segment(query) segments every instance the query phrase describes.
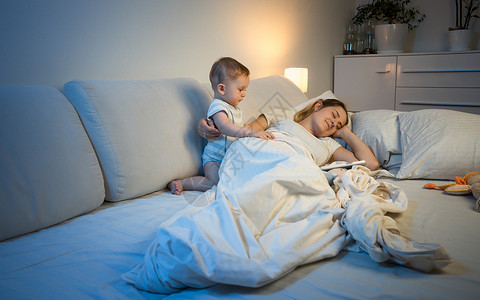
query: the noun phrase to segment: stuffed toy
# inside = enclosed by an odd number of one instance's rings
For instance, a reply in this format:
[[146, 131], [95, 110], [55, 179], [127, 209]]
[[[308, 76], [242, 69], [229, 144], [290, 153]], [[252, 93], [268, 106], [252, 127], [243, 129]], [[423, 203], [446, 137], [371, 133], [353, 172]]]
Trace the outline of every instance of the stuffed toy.
[[450, 194], [459, 195], [473, 194], [476, 200], [475, 210], [480, 213], [480, 172], [470, 172], [466, 176], [462, 178], [457, 176], [455, 178], [455, 182], [442, 185], [438, 185], [431, 183], [425, 184], [424, 188], [431, 189], [435, 189], [446, 190], [444, 191]]

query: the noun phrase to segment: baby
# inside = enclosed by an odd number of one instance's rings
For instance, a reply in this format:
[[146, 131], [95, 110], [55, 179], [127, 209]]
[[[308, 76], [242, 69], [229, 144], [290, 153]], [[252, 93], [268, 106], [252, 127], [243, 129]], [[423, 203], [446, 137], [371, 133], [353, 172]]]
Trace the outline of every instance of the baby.
[[210, 80], [214, 94], [214, 98], [211, 103], [207, 114], [207, 118], [211, 119], [222, 135], [217, 139], [208, 141], [202, 156], [204, 171], [204, 176], [197, 176], [181, 179], [172, 180], [168, 186], [172, 193], [178, 195], [185, 190], [191, 190], [206, 191], [218, 183], [219, 177], [218, 173], [221, 162], [228, 148], [234, 140], [240, 137], [252, 136], [268, 140], [275, 138], [271, 133], [256, 129], [248, 125], [244, 125], [244, 120], [242, 111], [237, 107], [246, 95], [246, 90], [249, 84], [249, 77], [250, 71], [242, 64], [233, 58], [227, 57], [223, 57], [216, 61], [213, 65], [210, 72]]

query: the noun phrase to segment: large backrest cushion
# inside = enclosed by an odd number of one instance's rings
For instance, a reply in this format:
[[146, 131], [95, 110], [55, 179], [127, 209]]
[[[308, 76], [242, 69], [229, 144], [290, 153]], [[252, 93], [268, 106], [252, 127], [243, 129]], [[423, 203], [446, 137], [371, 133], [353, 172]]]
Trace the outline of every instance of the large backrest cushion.
[[[308, 100], [305, 94], [290, 80], [280, 75], [274, 75], [260, 78], [252, 79], [247, 89], [246, 96], [239, 106], [245, 117], [245, 123], [249, 123], [257, 118], [261, 114], [268, 114], [268, 119], [275, 119], [279, 120], [287, 118], [293, 118], [296, 106]], [[207, 91], [213, 98], [213, 92], [210, 83], [202, 84]]]
[[197, 123], [200, 118], [205, 117], [211, 98], [205, 90], [196, 80], [176, 78], [174, 79], [152, 80], [103, 81], [103, 80], [74, 81], [64, 84], [63, 92], [76, 108], [94, 145], [104, 173], [107, 201], [119, 201], [135, 197], [165, 188], [171, 179], [187, 177], [201, 173], [201, 155], [205, 142], [197, 133]]
[[275, 75], [256, 79], [255, 79], [250, 82], [245, 99], [239, 105], [240, 109], [245, 113], [245, 119], [246, 123], [256, 119], [260, 113], [269, 114], [273, 114], [278, 120], [287, 118], [289, 113], [292, 112], [295, 106], [308, 100], [305, 94], [290, 80], [282, 76]]
[[105, 195], [102, 173], [95, 153], [91, 143], [74, 108], [57, 88], [43, 86], [33, 87], [12, 87], [0, 88], [0, 240], [29, 232], [52, 225], [94, 209], [103, 202]]

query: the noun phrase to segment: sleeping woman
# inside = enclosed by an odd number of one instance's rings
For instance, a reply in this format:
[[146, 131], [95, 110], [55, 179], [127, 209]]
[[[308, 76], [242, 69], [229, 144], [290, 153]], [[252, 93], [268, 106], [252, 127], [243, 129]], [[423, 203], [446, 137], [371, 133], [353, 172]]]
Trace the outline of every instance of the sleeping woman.
[[[146, 251], [144, 261], [122, 276], [125, 280], [139, 289], [155, 293], [170, 294], [188, 287], [203, 288], [219, 283], [249, 287], [263, 286], [287, 274], [298, 266], [336, 256], [343, 249], [368, 252], [371, 258], [379, 262], [390, 260], [417, 268], [427, 265], [423, 270], [430, 270], [439, 259], [445, 261], [447, 257], [438, 246], [414, 243], [400, 235], [393, 219], [383, 216], [387, 212], [401, 212], [406, 208], [406, 195], [394, 185], [379, 185], [370, 174], [370, 170], [360, 167], [347, 171], [335, 183], [335, 191], [329, 184], [319, 167], [333, 159], [347, 161], [365, 160], [368, 168], [377, 169], [379, 164], [370, 149], [347, 128], [347, 111], [340, 101], [329, 99], [315, 102], [296, 114], [295, 120], [284, 120], [271, 125], [268, 130], [276, 137], [273, 141], [249, 137], [238, 139], [229, 148], [220, 166], [218, 184], [198, 197], [190, 204], [159, 226], [155, 239]], [[199, 125], [202, 136], [215, 137], [216, 131], [203, 120]], [[267, 128], [267, 118], [263, 114], [252, 124], [260, 129]], [[342, 138], [352, 148], [353, 153], [342, 147], [332, 137]]]
[[[373, 171], [379, 168], [379, 164], [375, 156], [368, 146], [353, 133], [347, 125], [348, 121], [345, 105], [341, 101], [334, 99], [321, 99], [313, 102], [297, 113], [294, 118], [295, 122], [304, 127], [304, 129], [315, 137], [326, 146], [327, 152], [324, 153], [324, 161], [318, 161], [319, 166], [323, 165], [331, 161], [343, 161], [352, 162], [362, 160], [366, 160], [366, 167]], [[220, 134], [211, 121], [207, 123], [207, 119], [201, 119], [198, 125], [198, 130], [200, 135], [209, 139], [214, 139]], [[265, 130], [268, 126], [267, 117], [262, 113], [251, 125], [260, 130]], [[346, 149], [336, 142], [333, 138], [342, 138], [353, 151], [353, 152]]]

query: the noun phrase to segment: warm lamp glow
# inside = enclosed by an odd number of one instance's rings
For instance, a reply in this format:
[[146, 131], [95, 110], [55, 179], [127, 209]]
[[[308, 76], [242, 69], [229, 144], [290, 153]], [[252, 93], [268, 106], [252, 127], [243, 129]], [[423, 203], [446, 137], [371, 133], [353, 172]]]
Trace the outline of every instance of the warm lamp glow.
[[304, 93], [306, 93], [308, 88], [308, 68], [286, 68], [284, 72], [284, 76], [289, 79], [296, 84], [299, 89]]

